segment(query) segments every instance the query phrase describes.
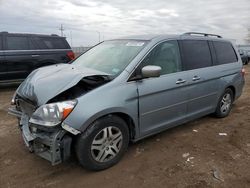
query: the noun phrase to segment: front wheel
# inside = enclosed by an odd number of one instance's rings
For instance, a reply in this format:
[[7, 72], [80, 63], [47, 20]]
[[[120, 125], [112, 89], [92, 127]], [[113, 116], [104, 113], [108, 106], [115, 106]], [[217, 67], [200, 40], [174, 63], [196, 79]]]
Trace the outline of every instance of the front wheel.
[[233, 101], [233, 93], [231, 89], [229, 88], [228, 87], [220, 98], [218, 103], [217, 106], [215, 113], [216, 116], [222, 118], [228, 116], [228, 115], [230, 112], [232, 107]]
[[76, 154], [79, 161], [81, 165], [87, 169], [96, 171], [105, 169], [110, 167], [114, 165], [121, 159], [125, 152], [128, 146], [129, 140], [129, 132], [128, 127], [124, 120], [116, 116], [110, 115], [97, 120], [81, 135], [79, 137], [76, 144]]

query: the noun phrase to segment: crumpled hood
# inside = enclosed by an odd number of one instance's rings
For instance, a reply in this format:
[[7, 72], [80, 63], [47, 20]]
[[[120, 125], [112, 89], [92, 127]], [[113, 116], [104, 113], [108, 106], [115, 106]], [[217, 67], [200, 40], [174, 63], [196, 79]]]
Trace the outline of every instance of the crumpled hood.
[[106, 73], [91, 69], [85, 68], [80, 70], [75, 66], [71, 64], [59, 64], [40, 68], [32, 72], [26, 79], [18, 88], [16, 93], [20, 96], [33, 102], [38, 106], [44, 104], [54, 97], [77, 84], [82, 78], [90, 76], [99, 75], [108, 75]]

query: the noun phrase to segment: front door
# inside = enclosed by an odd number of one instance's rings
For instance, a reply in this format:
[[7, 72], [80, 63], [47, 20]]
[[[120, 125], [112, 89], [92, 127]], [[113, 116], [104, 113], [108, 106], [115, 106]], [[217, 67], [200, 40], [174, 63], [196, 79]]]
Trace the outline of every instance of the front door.
[[5, 55], [5, 64], [7, 65], [8, 69], [8, 79], [13, 80], [17, 80], [26, 78], [32, 69], [33, 60], [32, 57], [30, 50], [30, 44], [29, 39], [27, 36], [19, 35], [7, 34], [5, 40], [5, 48], [6, 46]]
[[137, 82], [138, 91], [139, 95], [139, 110], [140, 128], [141, 136], [145, 136], [162, 130], [172, 126], [180, 123], [185, 120], [186, 113], [187, 109], [187, 83], [188, 75], [184, 72], [182, 72], [182, 67], [180, 57], [179, 49], [177, 41], [165, 41], [156, 46], [146, 57], [143, 61], [139, 67], [139, 69], [147, 65], [156, 65], [162, 67], [161, 76], [156, 78], [145, 78]]

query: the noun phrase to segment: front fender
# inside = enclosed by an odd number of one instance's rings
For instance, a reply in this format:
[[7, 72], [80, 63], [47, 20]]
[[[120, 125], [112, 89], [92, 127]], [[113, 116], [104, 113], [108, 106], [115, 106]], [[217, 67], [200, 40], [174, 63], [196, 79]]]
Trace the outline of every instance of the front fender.
[[69, 116], [65, 119], [64, 123], [77, 130], [84, 132], [94, 121], [103, 116], [114, 113], [122, 113], [127, 115], [134, 121], [136, 136], [139, 132], [138, 119], [138, 96], [136, 83], [132, 83], [116, 84], [112, 82], [93, 90], [86, 94], [78, 98], [78, 102], [76, 106]]
[[96, 120], [102, 117], [110, 114], [119, 113], [128, 115], [133, 121], [134, 124], [136, 124], [135, 127], [137, 127], [139, 126], [136, 126], [138, 121], [138, 119], [134, 117], [134, 115], [127, 111], [128, 110], [121, 107], [115, 107], [113, 108], [105, 109], [95, 114], [87, 119], [82, 125], [79, 130], [82, 132], [83, 132]]

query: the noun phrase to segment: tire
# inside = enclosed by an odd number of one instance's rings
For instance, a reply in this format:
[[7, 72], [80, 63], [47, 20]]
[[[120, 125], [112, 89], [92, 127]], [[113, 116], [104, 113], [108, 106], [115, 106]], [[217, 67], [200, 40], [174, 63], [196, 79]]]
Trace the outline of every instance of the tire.
[[123, 119], [113, 115], [109, 115], [97, 120], [83, 133], [78, 137], [76, 144], [76, 155], [80, 164], [85, 168], [89, 170], [97, 171], [106, 169], [114, 165], [119, 162], [125, 153], [128, 147], [129, 141], [129, 131], [128, 126]]
[[224, 92], [220, 98], [218, 103], [217, 106], [215, 113], [215, 116], [221, 118], [223, 118], [229, 115], [230, 111], [231, 111], [234, 97], [233, 91], [229, 88], [227, 88]]

